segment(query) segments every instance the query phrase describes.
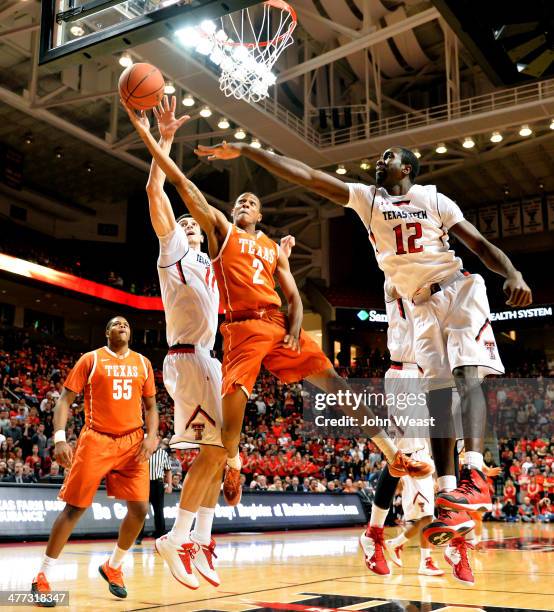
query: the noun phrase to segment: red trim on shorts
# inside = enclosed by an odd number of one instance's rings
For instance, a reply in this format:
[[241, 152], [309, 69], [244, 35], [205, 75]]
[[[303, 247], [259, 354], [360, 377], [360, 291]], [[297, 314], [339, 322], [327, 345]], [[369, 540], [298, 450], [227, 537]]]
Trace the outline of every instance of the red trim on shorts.
[[188, 429], [192, 422], [196, 417], [198, 414], [202, 414], [208, 421], [212, 426], [216, 425], [215, 421], [206, 411], [202, 409], [200, 405], [195, 409], [195, 410], [192, 415], [187, 422], [186, 427], [185, 425], [185, 430]]
[[399, 298], [397, 300], [397, 305], [399, 310], [400, 316], [404, 319], [406, 319], [405, 311], [402, 300], [403, 299]]
[[475, 338], [476, 341], [479, 341], [481, 337], [482, 333], [483, 333], [487, 326], [491, 324], [489, 319], [487, 318], [484, 323], [479, 330], [479, 331], [476, 337]]

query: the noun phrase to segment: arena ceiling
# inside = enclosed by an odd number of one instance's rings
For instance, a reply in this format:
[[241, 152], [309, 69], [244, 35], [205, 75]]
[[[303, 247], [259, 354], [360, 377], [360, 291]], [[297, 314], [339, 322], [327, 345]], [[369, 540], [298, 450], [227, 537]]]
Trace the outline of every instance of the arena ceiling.
[[[248, 162], [210, 164], [193, 156], [194, 145], [233, 138], [234, 126], [241, 126], [268, 147], [334, 173], [339, 164], [346, 168], [345, 180], [372, 182], [374, 162], [382, 149], [397, 143], [420, 150], [423, 181], [433, 182], [467, 208], [554, 190], [554, 130], [549, 126], [554, 115], [554, 81], [532, 79], [516, 88], [500, 88], [479, 64], [480, 58], [459, 40], [440, 11], [441, 3], [423, 0], [291, 0], [300, 17], [295, 42], [278, 65], [278, 86], [265, 104], [252, 105], [225, 97], [219, 91], [216, 73], [205, 59], [166, 38], [131, 49], [133, 59], [155, 63], [174, 84], [181, 99], [186, 92], [194, 96], [193, 117], [176, 139], [175, 156], [190, 177], [199, 182], [212, 204], [225, 209], [235, 193], [254, 186], [264, 199], [266, 228], [280, 235], [289, 230], [299, 238], [292, 265], [298, 277], [327, 277], [323, 253], [327, 219], [343, 212], [299, 188], [278, 182]], [[86, 65], [76, 65], [60, 70], [37, 66], [40, 2], [34, 1], [0, 0], [0, 141], [25, 154], [25, 191], [34, 192], [33, 205], [65, 218], [94, 207], [100, 201], [122, 201], [145, 185], [148, 160], [141, 142], [137, 141], [118, 103], [116, 84], [121, 68], [117, 56], [104, 57]], [[231, 129], [221, 130], [216, 126], [221, 115], [232, 121]], [[210, 118], [199, 117], [198, 109], [207, 104], [214, 112]], [[521, 136], [518, 131], [525, 123], [533, 130], [531, 136]], [[494, 130], [502, 133], [502, 142], [489, 141]], [[476, 145], [465, 149], [461, 143], [470, 136]], [[434, 150], [440, 142], [448, 149], [441, 155]], [[371, 168], [361, 170], [360, 161], [368, 158]]]

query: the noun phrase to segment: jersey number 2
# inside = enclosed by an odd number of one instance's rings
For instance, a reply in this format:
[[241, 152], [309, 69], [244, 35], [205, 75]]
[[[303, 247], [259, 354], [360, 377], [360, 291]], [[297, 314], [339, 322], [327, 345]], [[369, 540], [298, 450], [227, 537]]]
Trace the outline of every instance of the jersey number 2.
[[416, 240], [422, 237], [422, 231], [421, 224], [418, 222], [406, 223], [406, 229], [415, 229], [415, 232], [407, 236], [407, 242], [408, 250], [406, 251], [404, 247], [403, 225], [399, 224], [393, 228], [396, 236], [396, 248], [397, 246], [396, 255], [403, 255], [409, 253], [415, 253], [423, 251], [423, 246], [419, 245], [416, 245]]
[[113, 399], [118, 400], [122, 399], [127, 400], [131, 399], [132, 393], [132, 381], [129, 379], [113, 379]]
[[259, 259], [255, 258], [254, 257], [252, 265], [255, 269], [253, 277], [253, 283], [256, 284], [264, 284], [264, 283], [263, 279], [259, 278], [263, 270], [264, 269], [263, 264]]

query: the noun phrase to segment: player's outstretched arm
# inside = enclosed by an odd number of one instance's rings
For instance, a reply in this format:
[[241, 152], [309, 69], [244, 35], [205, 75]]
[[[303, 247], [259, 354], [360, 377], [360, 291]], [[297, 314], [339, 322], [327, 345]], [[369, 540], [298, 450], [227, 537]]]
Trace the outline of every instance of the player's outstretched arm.
[[283, 345], [293, 351], [300, 352], [299, 338], [300, 334], [303, 315], [303, 307], [299, 292], [295, 281], [290, 270], [287, 254], [280, 250], [276, 270], [276, 275], [288, 305], [288, 330], [283, 341]]
[[218, 145], [210, 146], [199, 145], [195, 151], [198, 156], [206, 157], [210, 160], [219, 159], [233, 159], [242, 155], [252, 160], [274, 174], [287, 181], [301, 185], [341, 206], [345, 206], [349, 200], [349, 190], [346, 183], [322, 171], [313, 169], [302, 162], [252, 147], [245, 143], [228, 143], [224, 142]]
[[464, 220], [450, 227], [449, 232], [457, 238], [467, 247], [480, 258], [489, 269], [505, 278], [504, 291], [507, 297], [507, 304], [514, 307], [525, 307], [532, 303], [532, 291], [525, 282], [522, 275], [514, 266], [506, 254], [500, 249], [487, 240], [470, 222]]
[[[169, 199], [164, 191], [165, 175], [153, 157], [146, 189], [149, 203], [150, 217], [154, 231], [158, 237], [166, 236], [174, 229], [176, 222], [174, 213]], [[171, 101], [165, 95], [158, 107], [153, 109], [154, 114], [157, 120], [160, 136], [159, 145], [164, 153], [169, 155], [176, 131], [190, 118], [187, 114], [179, 119], [175, 118], [176, 97], [172, 96]]]
[[[77, 394], [74, 392], [64, 387], [61, 395], [54, 408], [53, 424], [55, 433], [63, 431], [65, 433], [70, 407], [73, 403]], [[56, 461], [64, 468], [69, 468], [72, 462], [73, 454], [72, 447], [64, 440], [55, 442], [55, 448], [54, 453]]]
[[219, 237], [224, 237], [228, 231], [229, 222], [221, 212], [214, 207], [210, 206], [199, 189], [187, 178], [170, 157], [160, 146], [152, 136], [148, 120], [144, 112], [138, 115], [122, 101], [132, 123], [154, 159], [169, 181], [174, 184], [189, 211], [209, 237], [215, 232]]

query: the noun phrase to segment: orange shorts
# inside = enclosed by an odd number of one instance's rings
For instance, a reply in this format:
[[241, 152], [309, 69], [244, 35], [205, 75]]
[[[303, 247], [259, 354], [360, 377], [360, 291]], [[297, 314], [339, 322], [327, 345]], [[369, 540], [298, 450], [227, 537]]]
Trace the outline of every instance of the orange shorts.
[[80, 508], [90, 507], [102, 479], [105, 478], [108, 496], [128, 501], [149, 501], [149, 475], [148, 462], [138, 462], [136, 456], [144, 437], [144, 431], [140, 429], [119, 437], [115, 437], [84, 427], [80, 434], [70, 470], [60, 491], [59, 498], [67, 503]]
[[247, 395], [251, 394], [262, 364], [279, 379], [286, 383], [295, 382], [333, 367], [331, 363], [316, 342], [309, 337], [303, 329], [300, 335], [300, 354], [296, 353], [281, 346], [287, 331], [287, 322], [284, 313], [277, 311], [267, 311], [263, 318], [232, 322], [224, 322], [220, 328], [223, 338], [224, 355], [222, 366], [223, 383], [222, 396], [232, 393], [237, 387], [241, 387]]

